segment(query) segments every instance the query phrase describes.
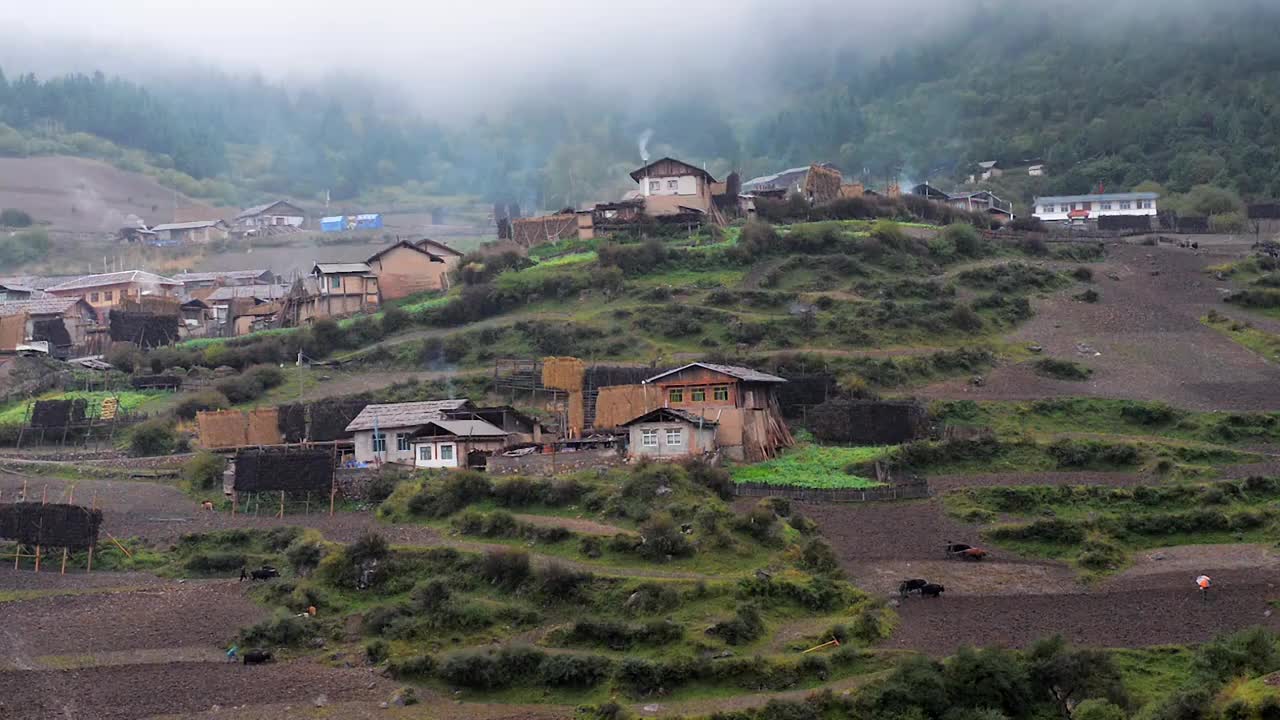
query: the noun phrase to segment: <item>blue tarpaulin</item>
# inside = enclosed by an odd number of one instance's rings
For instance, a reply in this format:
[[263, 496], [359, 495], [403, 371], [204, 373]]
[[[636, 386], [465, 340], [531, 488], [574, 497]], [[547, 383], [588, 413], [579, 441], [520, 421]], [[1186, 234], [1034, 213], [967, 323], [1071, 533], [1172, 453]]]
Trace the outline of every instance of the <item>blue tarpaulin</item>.
[[322, 232], [336, 232], [356, 230], [366, 230], [381, 229], [383, 225], [381, 214], [359, 214], [359, 215], [323, 217], [320, 222]]

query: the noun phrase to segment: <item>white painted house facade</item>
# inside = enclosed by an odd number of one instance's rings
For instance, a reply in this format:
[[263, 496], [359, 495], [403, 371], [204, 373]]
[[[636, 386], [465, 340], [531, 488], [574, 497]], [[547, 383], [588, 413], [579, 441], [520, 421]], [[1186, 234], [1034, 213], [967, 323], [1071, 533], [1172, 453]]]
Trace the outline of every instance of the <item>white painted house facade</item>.
[[1049, 222], [1088, 221], [1107, 216], [1156, 216], [1158, 195], [1150, 192], [1123, 193], [1041, 197], [1035, 199], [1034, 215], [1042, 221]]

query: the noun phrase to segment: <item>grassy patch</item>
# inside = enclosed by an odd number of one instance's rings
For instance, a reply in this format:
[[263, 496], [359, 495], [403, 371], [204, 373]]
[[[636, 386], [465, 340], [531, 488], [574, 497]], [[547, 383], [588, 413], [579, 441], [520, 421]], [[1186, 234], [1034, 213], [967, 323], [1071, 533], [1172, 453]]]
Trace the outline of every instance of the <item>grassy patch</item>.
[[1206, 325], [1218, 331], [1237, 343], [1273, 362], [1280, 362], [1280, 336], [1253, 327], [1250, 323], [1233, 320], [1211, 310], [1211, 312], [1201, 320]]
[[832, 447], [809, 444], [802, 444], [783, 453], [780, 457], [759, 464], [738, 466], [732, 469], [733, 482], [811, 488], [868, 488], [880, 484], [859, 474], [864, 467], [888, 455], [891, 448], [879, 447]]

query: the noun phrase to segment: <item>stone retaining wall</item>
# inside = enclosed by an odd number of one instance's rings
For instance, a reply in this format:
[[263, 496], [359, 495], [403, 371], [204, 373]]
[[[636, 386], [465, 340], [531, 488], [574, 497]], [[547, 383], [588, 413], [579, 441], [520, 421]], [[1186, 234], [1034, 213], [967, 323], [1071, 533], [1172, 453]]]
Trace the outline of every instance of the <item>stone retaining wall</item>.
[[548, 476], [585, 470], [609, 468], [623, 465], [625, 457], [614, 449], [601, 449], [547, 454], [533, 454], [515, 457], [495, 455], [488, 458], [487, 471], [494, 475], [519, 475]]
[[747, 483], [735, 484], [735, 493], [741, 497], [783, 497], [797, 501], [838, 503], [882, 501], [927, 498], [930, 493], [927, 480], [915, 483], [895, 484], [865, 489], [825, 489], [792, 487]]

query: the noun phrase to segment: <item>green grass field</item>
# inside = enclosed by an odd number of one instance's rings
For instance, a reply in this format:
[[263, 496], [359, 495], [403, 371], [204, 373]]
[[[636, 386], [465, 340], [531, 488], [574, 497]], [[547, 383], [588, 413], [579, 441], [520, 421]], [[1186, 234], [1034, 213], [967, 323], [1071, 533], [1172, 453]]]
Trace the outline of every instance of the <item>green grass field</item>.
[[[93, 392], [70, 391], [45, 393], [34, 400], [63, 400], [84, 399], [88, 402], [87, 415], [94, 418], [100, 414], [103, 400], [109, 397], [118, 397], [121, 410], [129, 412], [136, 411], [148, 404], [172, 397], [172, 393], [161, 391], [139, 391]], [[0, 424], [22, 424], [27, 420], [28, 401], [12, 403], [0, 410]]]
[[830, 447], [811, 444], [802, 444], [783, 453], [780, 457], [758, 464], [735, 466], [731, 472], [735, 483], [750, 483], [807, 488], [836, 489], [848, 488], [857, 489], [874, 487], [880, 484], [874, 480], [847, 472], [846, 468], [851, 469], [872, 463], [886, 456], [892, 449], [885, 447]]

